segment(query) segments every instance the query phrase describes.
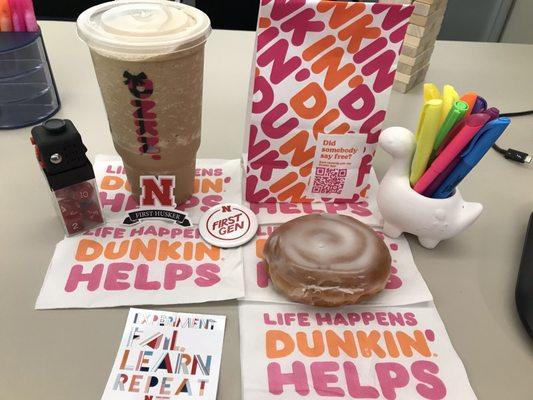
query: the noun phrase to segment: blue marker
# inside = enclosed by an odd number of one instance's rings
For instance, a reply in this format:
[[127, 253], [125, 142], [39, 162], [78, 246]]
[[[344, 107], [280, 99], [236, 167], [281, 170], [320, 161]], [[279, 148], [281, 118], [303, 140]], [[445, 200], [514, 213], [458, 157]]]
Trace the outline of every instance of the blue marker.
[[432, 195], [433, 198], [448, 198], [453, 192], [455, 188], [464, 178], [478, 163], [488, 151], [495, 142], [503, 133], [510, 123], [510, 118], [502, 117], [487, 123], [474, 137], [466, 149], [460, 155], [460, 160], [458, 164], [447, 177], [437, 190]]

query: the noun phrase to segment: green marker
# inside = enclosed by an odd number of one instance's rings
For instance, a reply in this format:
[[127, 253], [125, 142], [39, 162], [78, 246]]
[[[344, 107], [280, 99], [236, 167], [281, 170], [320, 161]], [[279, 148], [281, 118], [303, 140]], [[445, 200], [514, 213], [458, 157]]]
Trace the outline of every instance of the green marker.
[[440, 146], [444, 141], [448, 134], [452, 129], [465, 115], [468, 110], [468, 104], [465, 102], [460, 100], [455, 102], [449, 112], [440, 128], [438, 132], [434, 143], [432, 152], [430, 156], [430, 163], [435, 159]]

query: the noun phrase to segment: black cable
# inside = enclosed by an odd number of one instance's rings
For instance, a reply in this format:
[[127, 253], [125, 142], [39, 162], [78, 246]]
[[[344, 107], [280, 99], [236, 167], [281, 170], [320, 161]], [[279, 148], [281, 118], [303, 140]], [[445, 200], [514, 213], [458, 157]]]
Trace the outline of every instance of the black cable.
[[[492, 149], [501, 154], [507, 159], [517, 162], [522, 163], [531, 163], [532, 158], [529, 154], [510, 148], [506, 149], [506, 150], [500, 147], [495, 143], [492, 145]], [[533, 110], [527, 110], [523, 111], [505, 113], [501, 113], [500, 116], [502, 117], [506, 117], [510, 118], [515, 117], [525, 116], [533, 114]]]
[[504, 113], [500, 114], [501, 117], [511, 117], [524, 116], [533, 114], [533, 110], [527, 110], [525, 111], [514, 112]]
[[500, 147], [496, 144], [493, 144], [492, 148], [496, 151], [501, 154], [505, 154], [506, 151]]

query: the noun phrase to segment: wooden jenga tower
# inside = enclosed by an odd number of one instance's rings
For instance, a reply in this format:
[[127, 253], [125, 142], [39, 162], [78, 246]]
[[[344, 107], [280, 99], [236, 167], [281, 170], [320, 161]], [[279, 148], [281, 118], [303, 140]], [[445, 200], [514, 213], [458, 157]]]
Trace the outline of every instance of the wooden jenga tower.
[[380, 0], [379, 3], [414, 4], [414, 9], [407, 31], [399, 58], [395, 80], [393, 88], [399, 92], [405, 93], [413, 87], [424, 80], [427, 72], [437, 36], [440, 30], [447, 4], [447, 0]]

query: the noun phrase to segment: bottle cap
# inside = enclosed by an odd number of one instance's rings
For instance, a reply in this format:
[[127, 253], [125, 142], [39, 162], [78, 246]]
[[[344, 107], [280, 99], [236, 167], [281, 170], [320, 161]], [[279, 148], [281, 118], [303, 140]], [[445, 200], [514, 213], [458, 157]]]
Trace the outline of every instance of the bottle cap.
[[95, 50], [139, 55], [164, 54], [189, 48], [204, 42], [209, 35], [211, 30], [209, 17], [201, 11], [193, 7], [172, 1], [148, 0], [123, 0], [107, 2], [90, 8], [79, 15], [77, 22], [77, 28], [79, 37]]
[[241, 246], [251, 240], [256, 234], [258, 227], [257, 219], [254, 213], [248, 208], [241, 205], [230, 203], [225, 203], [213, 207], [207, 210], [202, 216], [199, 223], [199, 230], [202, 237], [205, 241], [213, 245], [223, 248], [228, 248]]

